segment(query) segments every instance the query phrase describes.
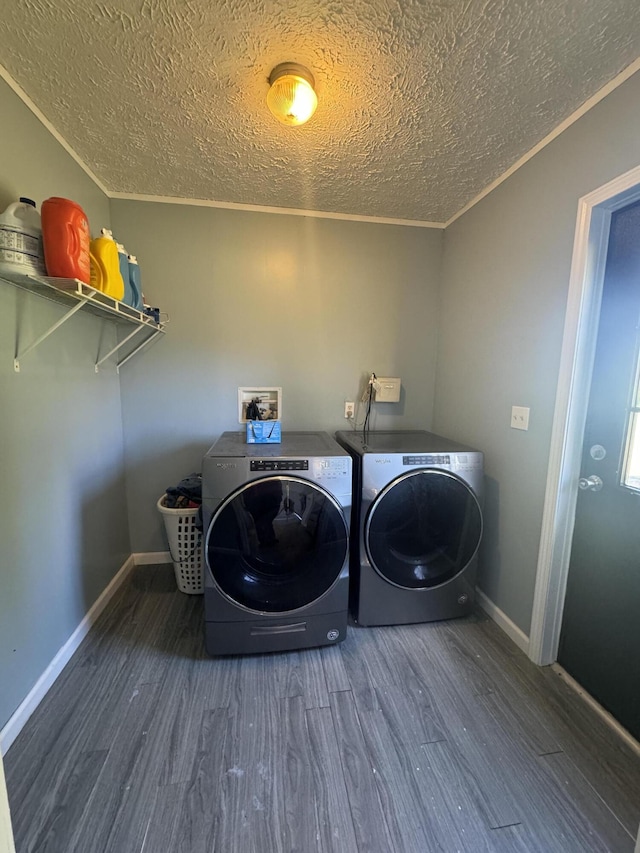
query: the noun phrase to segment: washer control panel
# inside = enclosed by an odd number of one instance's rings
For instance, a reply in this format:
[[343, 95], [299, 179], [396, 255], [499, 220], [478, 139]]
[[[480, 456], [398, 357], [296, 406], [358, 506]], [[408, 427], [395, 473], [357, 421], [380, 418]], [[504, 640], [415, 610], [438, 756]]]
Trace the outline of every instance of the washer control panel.
[[289, 472], [308, 471], [315, 481], [334, 481], [343, 479], [350, 483], [351, 471], [351, 458], [339, 457], [328, 457], [326, 458], [298, 459], [267, 458], [261, 459], [251, 459], [249, 463], [249, 472]]
[[351, 474], [351, 459], [342, 457], [330, 457], [326, 458], [315, 459], [312, 461], [313, 467], [313, 475], [316, 480], [327, 480], [332, 481], [344, 478], [350, 478]]
[[250, 460], [250, 472], [270, 472], [275, 471], [279, 472], [286, 471], [305, 471], [309, 470], [309, 460], [270, 459]]

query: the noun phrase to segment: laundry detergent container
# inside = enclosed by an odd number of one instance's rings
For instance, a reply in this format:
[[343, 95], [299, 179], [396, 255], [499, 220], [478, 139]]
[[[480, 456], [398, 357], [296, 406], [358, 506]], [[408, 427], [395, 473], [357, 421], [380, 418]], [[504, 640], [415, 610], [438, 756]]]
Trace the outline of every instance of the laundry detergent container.
[[93, 239], [90, 244], [91, 286], [118, 301], [123, 299], [125, 292], [124, 282], [120, 271], [119, 256], [116, 243], [110, 230], [102, 228], [100, 237]]
[[33, 200], [21, 196], [20, 201], [10, 204], [0, 216], [0, 276], [4, 275], [8, 278], [25, 275], [46, 275], [42, 239], [41, 219]]
[[88, 220], [82, 208], [71, 200], [60, 197], [52, 197], [45, 200], [42, 205], [42, 232], [45, 262], [48, 275], [54, 277], [76, 279], [90, 285], [90, 234]]

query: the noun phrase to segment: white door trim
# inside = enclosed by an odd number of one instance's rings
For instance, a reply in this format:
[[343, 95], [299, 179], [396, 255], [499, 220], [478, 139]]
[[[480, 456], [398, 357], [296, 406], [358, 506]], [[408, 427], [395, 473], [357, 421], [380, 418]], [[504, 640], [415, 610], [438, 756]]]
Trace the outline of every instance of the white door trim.
[[537, 664], [544, 665], [556, 662], [571, 547], [585, 422], [594, 357], [611, 213], [640, 199], [640, 165], [579, 200], [562, 349], [551, 442], [529, 645], [529, 657]]
[[13, 838], [8, 797], [3, 767], [2, 757], [0, 754], [0, 853], [15, 853], [14, 836]]

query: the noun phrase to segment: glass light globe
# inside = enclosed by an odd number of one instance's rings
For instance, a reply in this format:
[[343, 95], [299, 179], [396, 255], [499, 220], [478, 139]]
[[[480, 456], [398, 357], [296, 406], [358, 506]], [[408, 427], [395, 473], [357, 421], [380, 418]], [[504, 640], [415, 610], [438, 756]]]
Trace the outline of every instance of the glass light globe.
[[269, 77], [270, 87], [267, 97], [267, 105], [274, 116], [281, 122], [290, 126], [298, 126], [309, 120], [316, 110], [317, 104], [317, 97], [313, 87], [314, 83], [313, 77], [307, 69], [294, 63], [283, 63], [275, 68]]

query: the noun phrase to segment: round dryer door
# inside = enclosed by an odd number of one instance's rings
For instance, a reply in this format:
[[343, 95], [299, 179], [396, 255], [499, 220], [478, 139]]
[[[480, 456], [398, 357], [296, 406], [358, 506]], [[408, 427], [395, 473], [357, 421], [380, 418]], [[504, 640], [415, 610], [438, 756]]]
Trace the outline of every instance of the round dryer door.
[[454, 474], [434, 469], [417, 469], [394, 480], [382, 491], [370, 509], [365, 525], [365, 542], [368, 558], [374, 569], [387, 581], [399, 587], [411, 589], [431, 588], [451, 579], [464, 570], [476, 554], [482, 534], [482, 514], [477, 498], [469, 486]]
[[252, 611], [280, 613], [295, 610], [310, 604], [330, 589], [337, 580], [345, 564], [348, 550], [348, 529], [342, 509], [328, 492], [308, 481], [292, 477], [276, 476], [250, 482], [227, 498], [220, 506], [211, 520], [205, 544], [207, 564], [218, 587], [232, 601]]

